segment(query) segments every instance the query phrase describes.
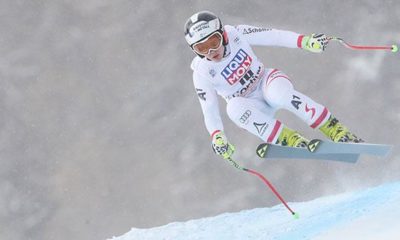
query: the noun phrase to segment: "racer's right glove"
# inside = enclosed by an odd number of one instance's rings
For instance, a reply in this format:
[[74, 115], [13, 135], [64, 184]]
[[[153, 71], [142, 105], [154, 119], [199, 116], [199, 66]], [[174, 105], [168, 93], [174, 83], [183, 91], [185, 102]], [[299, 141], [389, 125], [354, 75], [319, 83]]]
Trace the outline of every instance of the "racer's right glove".
[[226, 137], [222, 131], [217, 130], [217, 131], [213, 133], [212, 138], [212, 147], [214, 151], [217, 155], [219, 155], [224, 159], [230, 159], [233, 154], [235, 150], [235, 147], [231, 144], [228, 142]]

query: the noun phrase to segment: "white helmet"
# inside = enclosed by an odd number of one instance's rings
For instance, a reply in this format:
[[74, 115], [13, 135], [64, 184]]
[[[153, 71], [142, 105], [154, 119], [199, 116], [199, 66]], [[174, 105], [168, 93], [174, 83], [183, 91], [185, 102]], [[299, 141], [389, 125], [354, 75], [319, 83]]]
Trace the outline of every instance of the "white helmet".
[[185, 38], [191, 49], [194, 44], [204, 39], [210, 35], [215, 32], [219, 32], [223, 35], [222, 25], [220, 19], [214, 14], [208, 11], [203, 11], [196, 13], [189, 18], [186, 22], [184, 32], [185, 30]]

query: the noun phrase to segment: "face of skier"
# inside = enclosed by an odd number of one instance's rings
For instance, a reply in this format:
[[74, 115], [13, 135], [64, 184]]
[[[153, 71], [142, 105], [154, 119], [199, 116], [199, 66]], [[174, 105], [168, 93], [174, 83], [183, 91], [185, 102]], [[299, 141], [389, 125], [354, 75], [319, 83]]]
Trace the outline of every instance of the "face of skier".
[[224, 50], [222, 42], [223, 42], [223, 37], [220, 32], [215, 32], [205, 39], [193, 45], [193, 48], [195, 52], [199, 54], [204, 56], [209, 59], [217, 62], [221, 60], [222, 59]]

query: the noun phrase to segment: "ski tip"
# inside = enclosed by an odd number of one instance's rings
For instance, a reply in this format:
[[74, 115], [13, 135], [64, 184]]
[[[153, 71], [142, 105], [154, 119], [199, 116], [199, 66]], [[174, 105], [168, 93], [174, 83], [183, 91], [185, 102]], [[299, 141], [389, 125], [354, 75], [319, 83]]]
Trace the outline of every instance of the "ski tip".
[[300, 218], [299, 214], [297, 212], [293, 212], [292, 214], [294, 219], [296, 219], [296, 220]]
[[259, 157], [261, 158], [265, 158], [265, 157], [267, 153], [268, 143], [264, 143], [260, 144], [257, 148], [256, 152]]
[[318, 139], [314, 139], [310, 141], [307, 147], [307, 149], [311, 152], [315, 152], [322, 141], [323, 140]]

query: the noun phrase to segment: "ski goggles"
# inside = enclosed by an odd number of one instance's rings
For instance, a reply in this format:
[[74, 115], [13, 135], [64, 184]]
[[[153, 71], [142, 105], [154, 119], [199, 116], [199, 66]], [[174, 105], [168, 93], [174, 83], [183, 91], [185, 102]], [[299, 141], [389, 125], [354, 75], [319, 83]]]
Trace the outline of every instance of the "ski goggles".
[[194, 44], [193, 47], [192, 47], [195, 52], [201, 55], [206, 55], [210, 53], [210, 51], [215, 50], [216, 50], [221, 46], [223, 41], [223, 37], [220, 32], [215, 32], [203, 40]]

